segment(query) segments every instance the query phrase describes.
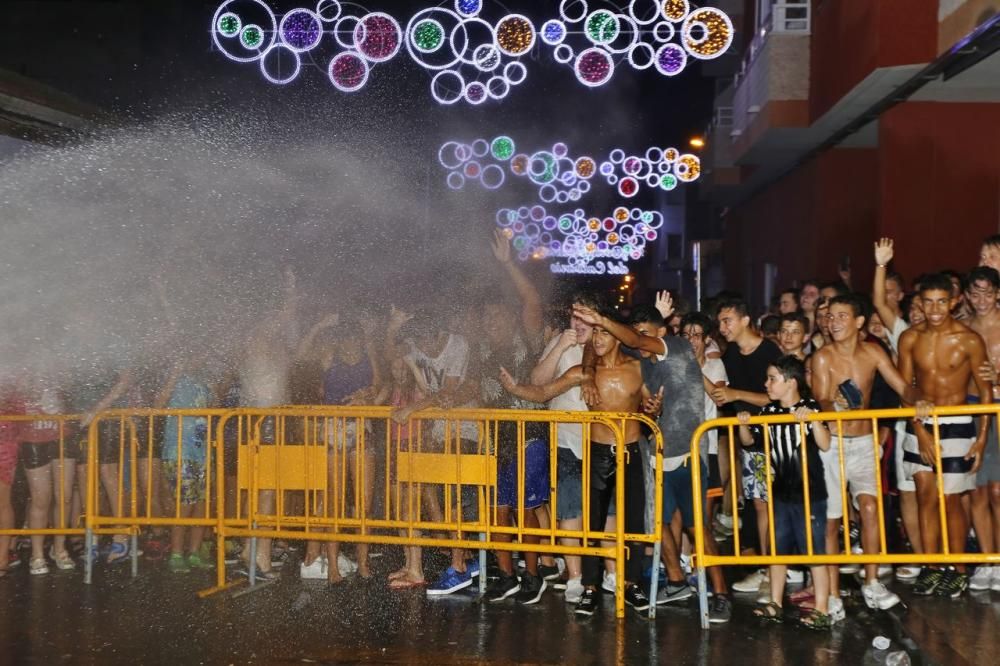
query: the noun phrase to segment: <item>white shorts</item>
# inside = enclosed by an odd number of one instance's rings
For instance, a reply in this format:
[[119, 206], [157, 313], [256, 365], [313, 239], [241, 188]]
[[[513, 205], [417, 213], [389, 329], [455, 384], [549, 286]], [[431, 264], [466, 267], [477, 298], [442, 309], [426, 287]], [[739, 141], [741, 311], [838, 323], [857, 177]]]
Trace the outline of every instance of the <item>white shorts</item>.
[[903, 466], [904, 458], [903, 443], [906, 436], [906, 420], [897, 420], [895, 427], [895, 437], [894, 458], [897, 489], [901, 492], [915, 492], [916, 488], [912, 477], [907, 476]]
[[[824, 476], [827, 492], [827, 519], [833, 520], [843, 518], [843, 505], [842, 488], [847, 485], [855, 507], [859, 509], [857, 499], [859, 495], [877, 496], [878, 492], [873, 434], [858, 436], [845, 436], [842, 440], [835, 435], [831, 439], [831, 445], [828, 451], [820, 451], [820, 456], [824, 466]], [[839, 448], [843, 440], [844, 468], [846, 479], [842, 483]], [[881, 447], [879, 447], [879, 457], [881, 457]]]
[[[968, 472], [974, 462], [964, 458], [976, 440], [977, 430], [972, 416], [939, 417], [940, 452], [943, 471], [943, 490], [946, 495], [957, 494], [976, 489], [976, 476]], [[918, 441], [912, 431], [914, 426], [911, 421], [906, 424], [906, 435], [903, 441], [904, 456], [903, 465], [904, 472], [910, 480], [918, 473], [925, 472], [934, 473], [934, 469], [924, 463], [920, 457]], [[928, 432], [934, 432], [928, 427]], [[930, 419], [926, 423], [930, 425]]]

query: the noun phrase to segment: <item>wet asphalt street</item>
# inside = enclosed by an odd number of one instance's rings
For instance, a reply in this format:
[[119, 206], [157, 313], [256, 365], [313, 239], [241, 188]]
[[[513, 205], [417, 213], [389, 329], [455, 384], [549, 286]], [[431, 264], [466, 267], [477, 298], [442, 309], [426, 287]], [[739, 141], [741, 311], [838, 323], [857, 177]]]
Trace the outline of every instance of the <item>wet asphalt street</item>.
[[[84, 585], [81, 571], [31, 577], [22, 564], [0, 583], [0, 634], [4, 640], [0, 663], [21, 664], [463, 664], [733, 664], [884, 664], [887, 653], [872, 649], [872, 639], [879, 634], [893, 639], [891, 651], [905, 650], [914, 664], [996, 664], [1000, 655], [1000, 592], [976, 593], [960, 600], [914, 599], [903, 584], [894, 583], [909, 608], [872, 614], [856, 594], [847, 600], [848, 620], [829, 633], [815, 633], [794, 624], [764, 624], [752, 617], [753, 595], [737, 595], [732, 623], [699, 630], [694, 597], [678, 607], [662, 606], [654, 621], [630, 611], [624, 623], [615, 621], [610, 597], [606, 597], [601, 615], [579, 622], [558, 591], [548, 591], [540, 604], [524, 608], [510, 601], [488, 606], [477, 603], [475, 587], [448, 597], [428, 599], [422, 590], [395, 592], [386, 589], [385, 574], [400, 562], [398, 552], [387, 547], [383, 556], [373, 560], [374, 578], [366, 582], [354, 577], [331, 589], [322, 581], [300, 581], [296, 562], [288, 562], [279, 581], [246, 594], [246, 586], [202, 600], [195, 593], [213, 584], [212, 572], [170, 574], [163, 562], [140, 561], [140, 576], [132, 580], [127, 568], [97, 567], [93, 586]], [[430, 557], [427, 568], [434, 572], [445, 560]]]

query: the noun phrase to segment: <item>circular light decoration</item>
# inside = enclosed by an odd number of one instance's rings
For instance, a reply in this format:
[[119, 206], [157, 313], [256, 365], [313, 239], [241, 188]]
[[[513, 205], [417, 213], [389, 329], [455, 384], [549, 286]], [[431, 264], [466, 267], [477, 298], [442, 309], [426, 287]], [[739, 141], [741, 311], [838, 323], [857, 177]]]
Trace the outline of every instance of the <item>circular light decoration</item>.
[[472, 63], [479, 71], [486, 72], [491, 72], [497, 69], [500, 65], [502, 61], [502, 57], [498, 49], [492, 44], [480, 44], [473, 50], [472, 59]]
[[650, 173], [645, 176], [645, 181], [648, 186], [652, 188], [658, 186], [660, 178], [658, 174], [654, 173]]
[[430, 18], [426, 18], [417, 23], [409, 34], [409, 40], [413, 47], [422, 53], [433, 53], [440, 49], [444, 42], [445, 36], [445, 32], [443, 27], [439, 21]]
[[681, 182], [692, 182], [697, 179], [700, 175], [701, 170], [700, 159], [696, 156], [692, 154], [685, 154], [678, 157], [673, 170]]
[[482, 0], [455, 0], [455, 11], [459, 14], [465, 17], [472, 17], [477, 15], [482, 9]]
[[332, 22], [337, 20], [340, 16], [342, 9], [340, 2], [337, 0], [318, 0], [315, 13], [323, 22]]
[[655, 64], [656, 69], [662, 74], [669, 77], [675, 76], [683, 70], [687, 61], [687, 54], [685, 50], [676, 44], [670, 43], [662, 45], [656, 53]]
[[673, 39], [675, 32], [673, 24], [667, 21], [663, 21], [658, 23], [654, 26], [652, 34], [655, 41], [660, 42], [668, 42]]
[[501, 76], [493, 76], [487, 82], [487, 90], [490, 97], [496, 100], [502, 99], [509, 93], [510, 85], [506, 79]]
[[503, 70], [504, 78], [512, 85], [517, 85], [521, 83], [526, 79], [527, 73], [526, 67], [521, 62], [510, 62], [505, 65]]
[[529, 19], [520, 14], [510, 14], [499, 20], [494, 29], [494, 41], [503, 54], [515, 57], [522, 55], [530, 50], [534, 44], [535, 36], [535, 30]]
[[447, 183], [448, 187], [454, 190], [460, 189], [464, 186], [465, 180], [464, 176], [458, 172], [453, 172], [448, 175], [447, 179]]
[[634, 68], [638, 70], [645, 70], [653, 66], [656, 59], [656, 54], [653, 48], [650, 44], [643, 42], [639, 42], [631, 47], [628, 51], [627, 56], [628, 63]]
[[260, 26], [254, 24], [250, 24], [243, 27], [240, 32], [239, 39], [242, 46], [249, 50], [257, 49], [262, 46], [264, 39], [264, 33]]
[[565, 157], [568, 151], [568, 146], [562, 142], [558, 142], [552, 146], [552, 152], [556, 157], [561, 158]]
[[569, 63], [573, 58], [575, 54], [573, 50], [569, 45], [563, 44], [557, 46], [553, 54], [554, 59], [561, 64]]
[[364, 58], [353, 52], [343, 52], [338, 54], [331, 60], [328, 71], [329, 78], [334, 87], [343, 92], [354, 92], [362, 88], [367, 81], [369, 74], [369, 67]]
[[224, 12], [216, 21], [216, 30], [224, 37], [230, 38], [234, 37], [240, 33], [242, 26], [242, 22], [237, 14], [230, 12]]
[[639, 25], [648, 25], [654, 23], [660, 17], [661, 11], [660, 0], [631, 0], [628, 7], [628, 16]]
[[628, 198], [634, 197], [638, 193], [639, 189], [638, 181], [631, 177], [624, 177], [618, 183], [618, 191], [621, 196]]
[[489, 96], [485, 84], [478, 81], [472, 81], [467, 84], [465, 90], [464, 97], [470, 104], [478, 105], [487, 100]]
[[458, 72], [451, 70], [446, 70], [436, 73], [431, 82], [431, 93], [433, 98], [442, 105], [450, 105], [455, 103], [461, 99], [465, 86], [464, 78]]
[[551, 183], [558, 175], [558, 169], [555, 157], [549, 151], [539, 151], [531, 156], [527, 165], [527, 172], [529, 179], [537, 185]]
[[609, 161], [613, 164], [619, 164], [623, 162], [625, 158], [625, 152], [621, 149], [616, 148], [612, 150], [609, 154]]
[[304, 52], [316, 47], [319, 43], [323, 35], [321, 18], [313, 12], [307, 9], [296, 9], [285, 14], [279, 25], [279, 35], [282, 42], [295, 52]]
[[540, 186], [538, 195], [540, 200], [545, 203], [552, 203], [556, 198], [557, 192], [555, 187], [550, 184]]
[[592, 47], [582, 52], [578, 55], [574, 65], [577, 78], [580, 82], [589, 87], [597, 87], [607, 82], [614, 73], [614, 63], [610, 54], [600, 48]]
[[358, 17], [348, 15], [344, 15], [337, 20], [332, 31], [337, 44], [345, 49], [354, 50], [356, 46], [355, 41], [355, 32], [360, 22]]
[[604, 9], [600, 9], [595, 11], [588, 16], [584, 25], [584, 31], [587, 38], [595, 45], [605, 45], [611, 43], [618, 36], [620, 29], [620, 25], [618, 17], [613, 13]]
[[299, 55], [293, 48], [285, 44], [277, 43], [271, 45], [262, 55], [260, 62], [261, 71], [266, 80], [274, 84], [282, 85], [290, 82], [296, 78], [300, 72], [301, 66]]
[[673, 162], [677, 160], [679, 153], [677, 149], [672, 147], [668, 147], [663, 152], [663, 159], [668, 162]]
[[509, 161], [514, 154], [515, 148], [514, 140], [507, 136], [499, 136], [494, 138], [490, 145], [490, 152], [494, 159], [501, 161]]
[[483, 19], [474, 17], [461, 20], [451, 32], [448, 40], [451, 50], [463, 64], [476, 65], [476, 54], [485, 61], [489, 61], [491, 53], [496, 54], [492, 65], [486, 65], [490, 70], [499, 65], [500, 56], [499, 51], [494, 45], [493, 32], [493, 26]]
[[623, 223], [629, 220], [629, 212], [627, 208], [623, 207], [618, 207], [614, 209], [612, 214], [614, 219], [619, 222]]
[[526, 174], [528, 169], [529, 157], [524, 154], [519, 154], [514, 156], [511, 160], [510, 169], [515, 175], [522, 176]]
[[457, 168], [468, 159], [469, 151], [460, 143], [453, 141], [448, 141], [440, 147], [438, 155], [439, 162], [441, 166], [449, 170]]
[[661, 7], [661, 13], [666, 20], [673, 22], [678, 22], [683, 21], [689, 12], [689, 5], [688, 0], [663, 0]]
[[642, 162], [640, 158], [633, 156], [629, 156], [622, 163], [622, 170], [628, 175], [635, 175], [642, 169]]
[[586, 17], [588, 10], [588, 5], [586, 0], [561, 0], [559, 8], [560, 15], [564, 22], [575, 23], [581, 21]]
[[579, 178], [588, 179], [594, 175], [596, 168], [595, 161], [589, 157], [579, 157], [574, 164], [574, 167], [576, 174]]
[[561, 20], [553, 19], [544, 23], [540, 31], [540, 38], [546, 45], [555, 46], [561, 44], [566, 38], [567, 31], [565, 25]]
[[365, 58], [372, 62], [384, 62], [395, 56], [401, 48], [402, 40], [402, 30], [396, 19], [382, 12], [374, 12], [366, 15], [358, 21], [353, 34], [355, 47]]
[[473, 156], [481, 158], [486, 156], [490, 151], [490, 143], [483, 139], [475, 139], [471, 145], [471, 152]]
[[482, 171], [482, 168], [479, 162], [474, 160], [469, 160], [464, 166], [462, 172], [466, 179], [472, 179], [479, 178]]
[[719, 57], [731, 46], [734, 36], [733, 26], [728, 16], [721, 11], [713, 8], [701, 8], [690, 13], [685, 20], [682, 29], [682, 38], [684, 47], [692, 57], [704, 60], [713, 59]]

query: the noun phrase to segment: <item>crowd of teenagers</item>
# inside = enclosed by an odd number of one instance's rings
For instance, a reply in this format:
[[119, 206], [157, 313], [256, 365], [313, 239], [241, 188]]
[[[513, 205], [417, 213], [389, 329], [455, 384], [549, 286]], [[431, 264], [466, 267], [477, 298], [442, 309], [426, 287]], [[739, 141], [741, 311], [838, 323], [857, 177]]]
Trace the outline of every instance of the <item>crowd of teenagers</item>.
[[[874, 247], [875, 274], [871, 295], [852, 290], [849, 272], [833, 283], [806, 282], [782, 292], [766, 315], [754, 318], [741, 295], [722, 292], [695, 312], [661, 291], [650, 304], [611, 308], [600, 293], [577, 292], [560, 304], [547, 304], [511, 256], [509, 240], [498, 232], [492, 248], [505, 280], [471, 306], [442, 311], [414, 303], [392, 307], [386, 316], [360, 312], [349, 316], [304, 311], [292, 272], [286, 272], [283, 304], [249, 331], [240, 353], [224, 370], [196, 353], [169, 364], [136, 364], [110, 372], [106, 378], [60, 379], [59, 372], [25, 372], [3, 390], [1, 412], [5, 414], [84, 414], [77, 424], [61, 424], [58, 419], [0, 422], [0, 528], [61, 529], [79, 524], [86, 467], [86, 427], [95, 414], [111, 408], [151, 407], [191, 409], [301, 405], [390, 405], [395, 438], [409, 441], [413, 414], [429, 408], [538, 409], [642, 413], [656, 421], [662, 434], [662, 505], [653, 507], [655, 450], [640, 420], [624, 422], [625, 469], [616, 470], [620, 436], [604, 426], [559, 425], [551, 442], [548, 424], [527, 424], [521, 437], [513, 422], [504, 422], [485, 438], [499, 465], [492, 505], [497, 524], [570, 530], [613, 531], [620, 520], [626, 533], [648, 533], [655, 511], [662, 511], [661, 563], [653, 567], [645, 544], [630, 544], [624, 572], [598, 557], [554, 557], [530, 552], [538, 539], [524, 536], [520, 565], [505, 551], [494, 552], [488, 572], [459, 548], [441, 575], [425, 578], [422, 548], [404, 546], [402, 567], [388, 575], [388, 587], [445, 596], [470, 587], [478, 576], [489, 576], [483, 602], [536, 604], [548, 590], [560, 590], [579, 616], [592, 616], [622, 576], [625, 604], [640, 611], [654, 604], [680, 603], [692, 596], [688, 555], [696, 527], [691, 474], [692, 435], [702, 423], [721, 415], [738, 417], [738, 428], [710, 430], [700, 444], [702, 488], [723, 488], [722, 496], [704, 500], [709, 553], [731, 548], [735, 529], [747, 551], [767, 555], [773, 541], [776, 554], [835, 553], [879, 553], [883, 528], [892, 553], [965, 552], [970, 546], [994, 554], [1000, 537], [1000, 451], [994, 419], [960, 416], [929, 419], [932, 407], [993, 402], [1000, 359], [1000, 236], [985, 239], [976, 269], [921, 275], [910, 286], [890, 268], [894, 242], [882, 238]], [[804, 571], [777, 566], [750, 572], [730, 585], [720, 567], [709, 568], [711, 622], [729, 621], [733, 594], [754, 595], [758, 617], [782, 622], [792, 603], [803, 626], [825, 630], [845, 618], [841, 574], [857, 575], [868, 608], [886, 610], [900, 603], [892, 577], [913, 585], [913, 594], [959, 597], [968, 589], [1000, 591], [1000, 566], [813, 566]], [[211, 472], [210, 425], [204, 418], [166, 417], [157, 428], [135, 428], [141, 443], [134, 488], [151, 490], [140, 502], [156, 516], [204, 515]], [[124, 534], [112, 537], [102, 550], [85, 554], [65, 535], [34, 535], [24, 541], [31, 575], [75, 569], [81, 557], [100, 558], [109, 565], [127, 560], [131, 544]], [[163, 557], [172, 573], [213, 566], [202, 528], [173, 528], [165, 535], [153, 530], [141, 542], [146, 556]], [[336, 543], [309, 542], [302, 553], [299, 575], [339, 584], [347, 575], [370, 579], [369, 548], [360, 544], [348, 558]], [[119, 494], [122, 451], [116, 426], [99, 429], [99, 499], [112, 514], [124, 504]], [[916, 406], [915, 419], [809, 421], [811, 413], [899, 407]], [[376, 477], [388, 474], [388, 461], [365, 449], [365, 463], [344, 470], [372, 502]], [[287, 544], [260, 538], [254, 563], [259, 576], [272, 578]], [[324, 432], [332, 452], [357, 445], [357, 426], [342, 420], [337, 433]], [[441, 489], [422, 488], [422, 519], [441, 520]], [[0, 578], [21, 562], [10, 537], [0, 537]], [[474, 423], [461, 424], [461, 450], [482, 451], [483, 433]], [[762, 426], [748, 423], [755, 414], [793, 414], [796, 423]], [[422, 436], [443, 448], [446, 428], [439, 422]], [[250, 549], [233, 543], [232, 561], [249, 566]], [[227, 493], [234, 487], [235, 455], [226, 454]], [[938, 475], [943, 486], [947, 532], [941, 534]], [[273, 509], [275, 492], [261, 492], [260, 510]], [[663, 580], [651, 601], [649, 582], [658, 569]], [[624, 506], [615, 506], [617, 483], [623, 484]], [[265, 444], [275, 440], [266, 423], [260, 436]], [[583, 479], [585, 443], [590, 477]], [[398, 516], [415, 504], [404, 499]]]

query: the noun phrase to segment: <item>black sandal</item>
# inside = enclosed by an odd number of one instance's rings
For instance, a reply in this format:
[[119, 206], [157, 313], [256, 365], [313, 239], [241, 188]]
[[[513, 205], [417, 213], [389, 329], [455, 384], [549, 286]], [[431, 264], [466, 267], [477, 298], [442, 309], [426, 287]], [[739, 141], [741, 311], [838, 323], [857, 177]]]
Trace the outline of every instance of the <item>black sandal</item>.
[[784, 616], [784, 612], [782, 606], [773, 601], [770, 601], [765, 604], [762, 604], [753, 610], [754, 616], [771, 622], [779, 623], [783, 622]]
[[813, 608], [809, 613], [805, 614], [800, 617], [800, 623], [807, 628], [816, 631], [830, 631], [832, 627], [832, 620], [829, 614], [821, 612], [817, 609]]

